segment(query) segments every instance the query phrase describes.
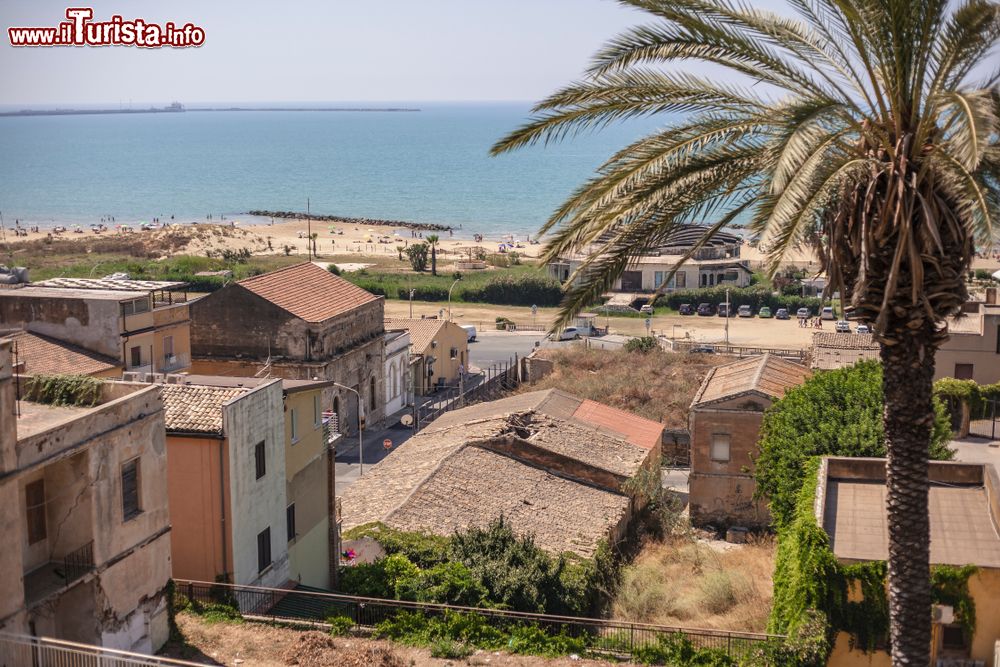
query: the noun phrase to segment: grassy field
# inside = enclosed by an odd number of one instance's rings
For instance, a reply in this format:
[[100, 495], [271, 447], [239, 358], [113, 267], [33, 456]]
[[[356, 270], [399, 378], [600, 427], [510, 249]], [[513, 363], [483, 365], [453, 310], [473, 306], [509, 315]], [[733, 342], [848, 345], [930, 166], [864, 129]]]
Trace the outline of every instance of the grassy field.
[[599, 401], [675, 427], [684, 426], [691, 401], [702, 380], [710, 368], [732, 360], [722, 356], [681, 354], [655, 350], [646, 354], [583, 348], [579, 345], [553, 350], [542, 349], [539, 354], [555, 363], [554, 372], [533, 385], [523, 387], [522, 392], [550, 388], [558, 388], [580, 397]]

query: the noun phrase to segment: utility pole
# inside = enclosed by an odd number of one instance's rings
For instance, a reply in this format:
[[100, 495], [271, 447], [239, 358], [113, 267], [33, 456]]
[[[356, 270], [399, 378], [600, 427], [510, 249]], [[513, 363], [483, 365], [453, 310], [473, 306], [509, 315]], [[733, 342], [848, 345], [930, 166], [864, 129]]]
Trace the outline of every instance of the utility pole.
[[413, 312], [412, 308], [413, 300], [415, 293], [415, 289], [409, 289], [409, 318], [412, 319], [413, 317]]
[[725, 333], [725, 342], [728, 347], [729, 344], [729, 322], [731, 314], [732, 305], [730, 302], [730, 295], [728, 287], [726, 293], [726, 301], [727, 305], [726, 310]]

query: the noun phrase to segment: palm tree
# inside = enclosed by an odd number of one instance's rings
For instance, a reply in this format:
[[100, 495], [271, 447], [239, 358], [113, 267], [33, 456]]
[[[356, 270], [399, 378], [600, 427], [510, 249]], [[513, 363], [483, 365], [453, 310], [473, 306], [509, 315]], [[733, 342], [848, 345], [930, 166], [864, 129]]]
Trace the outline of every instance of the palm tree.
[[430, 245], [431, 251], [431, 257], [432, 275], [436, 277], [436, 247], [440, 240], [439, 236], [435, 234], [431, 234], [426, 237], [426, 242]]
[[[532, 119], [492, 147], [495, 155], [537, 142], [558, 140], [623, 119], [672, 112], [666, 126], [619, 150], [551, 216], [541, 231], [549, 234], [543, 260], [575, 252], [586, 256], [565, 295], [558, 327], [608, 289], [638, 254], [661, 245], [681, 224], [704, 224], [702, 243], [734, 220], [745, 219], [767, 250], [772, 274], [792, 247], [815, 245], [834, 288], [874, 325], [882, 346], [885, 403], [884, 420], [888, 458], [889, 587], [893, 665], [928, 665], [930, 644], [929, 540], [927, 462], [933, 413], [931, 395], [935, 350], [944, 336], [940, 323], [967, 299], [964, 281], [977, 242], [988, 242], [1000, 208], [1000, 72], [977, 75], [1000, 37], [1000, 9], [991, 0], [965, 0], [952, 6], [945, 0], [788, 0], [799, 18], [792, 19], [726, 0], [622, 0], [652, 16], [652, 22], [616, 37], [597, 54], [586, 76], [536, 105]], [[711, 63], [750, 85], [731, 84], [664, 66], [695, 61]]]

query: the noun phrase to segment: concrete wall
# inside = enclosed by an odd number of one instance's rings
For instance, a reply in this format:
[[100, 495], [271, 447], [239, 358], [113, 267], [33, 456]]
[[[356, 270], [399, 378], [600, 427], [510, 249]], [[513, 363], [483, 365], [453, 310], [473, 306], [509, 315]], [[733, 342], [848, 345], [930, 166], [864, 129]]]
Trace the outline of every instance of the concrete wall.
[[[233, 551], [233, 583], [245, 585], [278, 586], [288, 580], [288, 553], [285, 535], [286, 488], [284, 422], [282, 386], [279, 379], [251, 390], [223, 406], [224, 430], [229, 443], [230, 495], [233, 512], [231, 527]], [[258, 572], [257, 535], [270, 527], [272, 564], [262, 572]], [[256, 479], [255, 446], [262, 440], [265, 444], [266, 474], [260, 479]]]
[[229, 503], [229, 458], [227, 442], [221, 438], [202, 438], [167, 435], [169, 506], [172, 525], [171, 545], [173, 576], [177, 578], [214, 582], [216, 577], [232, 571], [232, 543], [227, 521], [233, 515]]
[[1000, 324], [1000, 314], [994, 308], [991, 313], [983, 315], [983, 334], [965, 333], [952, 333], [937, 351], [935, 358], [935, 380], [945, 377], [955, 377], [956, 364], [973, 364], [973, 380], [980, 384], [988, 384], [1000, 382], [1000, 350], [998, 339]]
[[[10, 548], [10, 544], [20, 544], [23, 539], [24, 521], [17, 510], [20, 502], [20, 485], [9, 481], [0, 481], [0, 535], [6, 536], [7, 548], [0, 548], [0, 572], [5, 573], [0, 579], [0, 630], [22, 632], [26, 629], [24, 615], [21, 610], [23, 599], [23, 581], [21, 577], [10, 575], [23, 572], [21, 548]], [[12, 379], [10, 341], [0, 341], [0, 474], [14, 470], [16, 463], [15, 445], [16, 437], [16, 422], [14, 414], [15, 390]]]
[[[689, 416], [691, 438], [690, 511], [692, 523], [696, 525], [763, 527], [771, 520], [765, 503], [752, 499], [756, 486], [753, 477], [754, 459], [758, 453], [757, 445], [764, 409], [770, 403], [765, 398], [755, 396], [725, 403], [720, 407], [694, 407]], [[710, 454], [712, 436], [716, 434], [727, 434], [730, 438], [730, 458], [728, 462], [712, 461]], [[757, 404], [753, 409], [734, 409], [738, 402]]]
[[409, 377], [410, 359], [410, 333], [404, 333], [386, 344], [384, 371], [385, 401], [385, 416], [395, 414], [413, 401], [409, 391], [411, 385]]
[[119, 302], [110, 299], [56, 298], [49, 296], [32, 296], [30, 287], [22, 290], [3, 290], [0, 294], [0, 323], [5, 327], [17, 327], [44, 334], [117, 359], [121, 359], [121, 349], [119, 336], [121, 323]]
[[[296, 535], [288, 544], [289, 562], [289, 578], [310, 586], [329, 588], [330, 584], [329, 502], [328, 471], [329, 462], [328, 450], [323, 438], [322, 417], [323, 403], [320, 404], [319, 422], [314, 420], [314, 398], [322, 398], [322, 390], [317, 390], [288, 393], [285, 402], [285, 452], [286, 504], [295, 504]], [[298, 423], [298, 441], [291, 440], [291, 414], [294, 409]], [[276, 539], [286, 539], [285, 523]]]

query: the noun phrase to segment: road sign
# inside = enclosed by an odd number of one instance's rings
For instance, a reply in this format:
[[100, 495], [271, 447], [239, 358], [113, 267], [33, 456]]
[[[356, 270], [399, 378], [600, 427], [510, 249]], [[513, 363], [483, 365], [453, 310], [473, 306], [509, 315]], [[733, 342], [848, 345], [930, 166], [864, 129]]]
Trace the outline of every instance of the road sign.
[[392, 449], [393, 444], [391, 439], [387, 438], [383, 440], [383, 448], [388, 451]]

